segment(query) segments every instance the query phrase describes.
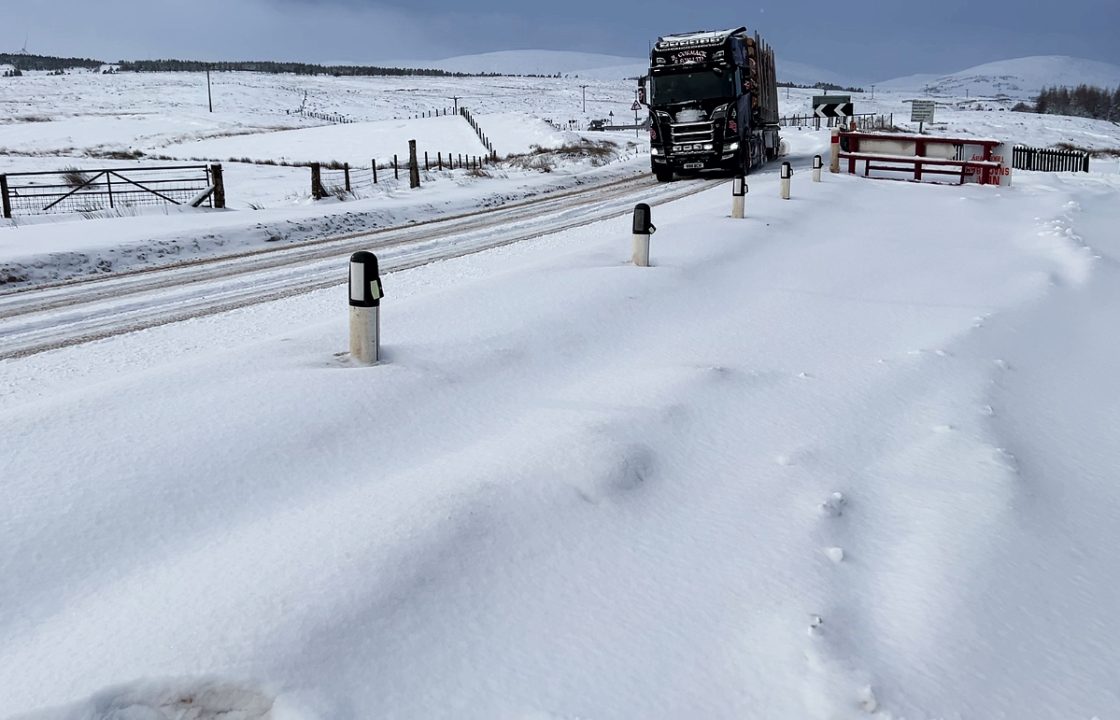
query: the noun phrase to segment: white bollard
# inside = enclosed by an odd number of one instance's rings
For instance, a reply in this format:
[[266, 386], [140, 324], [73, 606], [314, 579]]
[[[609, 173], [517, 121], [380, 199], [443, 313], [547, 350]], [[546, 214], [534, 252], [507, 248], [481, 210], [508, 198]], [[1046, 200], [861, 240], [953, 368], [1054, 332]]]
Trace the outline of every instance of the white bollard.
[[650, 235], [657, 230], [651, 221], [651, 212], [649, 204], [641, 203], [635, 206], [633, 214], [633, 252], [632, 261], [635, 266], [644, 267], [649, 267], [649, 243]]
[[748, 192], [748, 188], [744, 176], [738, 175], [734, 177], [732, 184], [732, 197], [733, 197], [731, 218], [739, 219], [744, 218], [745, 212], [745, 196]]
[[374, 254], [366, 251], [358, 251], [350, 257], [349, 274], [350, 340], [350, 356], [361, 363], [369, 365], [378, 362], [380, 358], [379, 337], [380, 333], [379, 310], [380, 300], [384, 294], [379, 272], [378, 261]]
[[791, 184], [792, 168], [789, 162], [783, 162], [781, 168], [780, 174], [781, 180], [781, 195], [782, 199], [789, 200], [790, 198]]
[[830, 173], [840, 173], [840, 142], [839, 129], [833, 128], [831, 136], [831, 146]]
[[812, 178], [814, 182], [821, 182], [821, 176], [823, 164], [822, 157], [819, 155], [814, 156], [812, 168], [813, 170], [813, 176]]

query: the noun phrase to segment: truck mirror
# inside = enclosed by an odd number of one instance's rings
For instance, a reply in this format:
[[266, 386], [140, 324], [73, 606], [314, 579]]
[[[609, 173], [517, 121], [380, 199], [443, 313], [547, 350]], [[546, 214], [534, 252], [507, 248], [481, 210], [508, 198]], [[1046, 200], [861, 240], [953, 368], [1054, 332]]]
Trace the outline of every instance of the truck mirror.
[[643, 105], [647, 105], [646, 88], [643, 86], [638, 88], [638, 100], [639, 104]]

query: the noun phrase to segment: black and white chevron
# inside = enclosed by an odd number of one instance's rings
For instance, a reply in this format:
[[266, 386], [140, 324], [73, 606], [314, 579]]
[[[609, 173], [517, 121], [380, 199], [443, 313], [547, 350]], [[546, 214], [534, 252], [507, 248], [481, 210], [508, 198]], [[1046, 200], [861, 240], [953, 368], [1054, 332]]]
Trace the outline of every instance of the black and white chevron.
[[854, 115], [854, 110], [853, 103], [850, 102], [846, 103], [837, 103], [823, 104], [814, 106], [814, 115], [817, 117], [827, 118], [844, 117], [850, 117]]

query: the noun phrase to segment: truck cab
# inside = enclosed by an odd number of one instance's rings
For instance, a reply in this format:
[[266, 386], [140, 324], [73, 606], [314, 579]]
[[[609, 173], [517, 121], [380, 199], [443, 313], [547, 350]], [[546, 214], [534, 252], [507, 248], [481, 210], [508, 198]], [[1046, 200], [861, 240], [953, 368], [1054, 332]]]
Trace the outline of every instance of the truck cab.
[[779, 144], [777, 117], [777, 95], [772, 52], [758, 36], [750, 37], [744, 27], [730, 30], [662, 36], [651, 50], [649, 74], [641, 82], [639, 97], [649, 108], [652, 170], [659, 180], [671, 180], [675, 174], [696, 173], [707, 170], [720, 170], [745, 173], [777, 155]]

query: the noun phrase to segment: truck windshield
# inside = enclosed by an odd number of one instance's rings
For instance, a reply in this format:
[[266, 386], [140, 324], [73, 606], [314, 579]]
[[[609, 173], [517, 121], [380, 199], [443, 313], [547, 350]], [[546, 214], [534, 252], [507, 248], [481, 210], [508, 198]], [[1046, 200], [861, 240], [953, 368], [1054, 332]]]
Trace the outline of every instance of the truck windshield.
[[709, 69], [697, 72], [655, 76], [651, 78], [651, 101], [658, 104], [667, 104], [727, 97], [732, 96], [731, 75], [726, 72], [722, 75], [718, 75]]

